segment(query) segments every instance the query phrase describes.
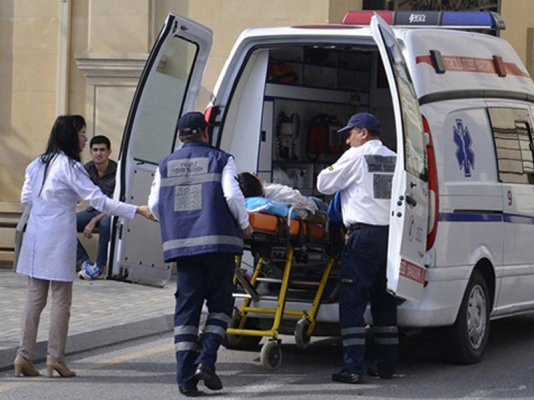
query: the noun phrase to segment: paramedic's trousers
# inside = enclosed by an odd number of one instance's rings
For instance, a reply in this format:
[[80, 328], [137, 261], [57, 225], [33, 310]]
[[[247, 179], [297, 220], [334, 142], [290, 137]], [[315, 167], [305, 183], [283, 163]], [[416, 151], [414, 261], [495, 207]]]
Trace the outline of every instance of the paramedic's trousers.
[[[233, 296], [233, 276], [235, 268], [235, 255], [228, 253], [209, 253], [200, 255], [187, 257], [181, 257], [177, 259], [177, 289], [175, 294], [176, 302], [174, 321], [174, 337], [177, 366], [177, 382], [180, 388], [185, 389], [195, 388], [197, 383], [194, 375], [196, 366], [201, 363], [215, 370], [218, 349], [222, 342], [232, 312]], [[204, 300], [207, 300], [208, 318], [199, 344], [199, 324]]]
[[353, 230], [349, 230], [347, 242], [343, 252], [341, 270], [341, 283], [339, 303], [339, 316], [343, 345], [343, 352], [344, 370], [351, 373], [362, 375], [365, 355], [365, 331], [364, 314], [369, 300], [370, 301], [374, 335], [378, 347], [377, 352], [376, 367], [381, 374], [394, 373], [398, 363], [398, 337], [396, 311], [396, 303], [394, 297], [386, 292], [386, 274], [388, 235], [388, 227], [358, 224]]

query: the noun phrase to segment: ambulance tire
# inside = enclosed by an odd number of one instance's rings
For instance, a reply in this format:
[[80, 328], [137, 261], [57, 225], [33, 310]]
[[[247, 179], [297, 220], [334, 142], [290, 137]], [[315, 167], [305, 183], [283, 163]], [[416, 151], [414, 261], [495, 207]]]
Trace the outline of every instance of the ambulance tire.
[[[237, 350], [255, 350], [259, 344], [262, 338], [261, 336], [233, 335], [226, 334], [223, 340], [223, 346], [228, 349]], [[231, 320], [228, 324], [228, 328], [235, 328], [239, 326], [241, 321], [241, 317], [239, 313], [235, 312], [233, 315]], [[257, 329], [257, 323], [252, 319], [248, 318], [245, 322], [244, 329]]]
[[263, 367], [268, 371], [273, 371], [277, 370], [280, 366], [282, 362], [282, 355], [281, 342], [278, 340], [270, 340], [262, 346], [260, 354], [260, 360]]
[[307, 318], [303, 317], [296, 323], [294, 333], [296, 345], [299, 349], [305, 349], [309, 346], [311, 338], [307, 333], [310, 326], [310, 322]]
[[444, 330], [445, 356], [450, 363], [457, 364], [473, 364], [478, 362], [482, 357], [489, 337], [490, 325], [489, 317], [490, 311], [490, 298], [486, 283], [482, 275], [479, 271], [475, 270], [472, 275], [465, 292], [455, 324]]

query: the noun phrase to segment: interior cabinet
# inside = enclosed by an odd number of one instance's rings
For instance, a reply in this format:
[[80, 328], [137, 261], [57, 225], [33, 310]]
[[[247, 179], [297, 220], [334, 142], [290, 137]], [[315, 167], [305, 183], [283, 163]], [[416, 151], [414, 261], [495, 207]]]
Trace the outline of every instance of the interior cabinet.
[[270, 51], [264, 98], [263, 130], [258, 173], [268, 181], [286, 184], [300, 190], [303, 194], [323, 197], [314, 189], [318, 173], [330, 164], [336, 161], [346, 148], [343, 136], [336, 131], [344, 126], [351, 115], [358, 112], [369, 111], [373, 79], [371, 72], [377, 57], [374, 53], [363, 51], [345, 51], [340, 48], [320, 48], [312, 46], [297, 46], [272, 49]]
[[355, 92], [370, 92], [370, 69], [371, 53], [309, 47], [285, 48], [271, 50], [267, 82], [290, 84], [312, 88], [318, 88], [344, 90]]

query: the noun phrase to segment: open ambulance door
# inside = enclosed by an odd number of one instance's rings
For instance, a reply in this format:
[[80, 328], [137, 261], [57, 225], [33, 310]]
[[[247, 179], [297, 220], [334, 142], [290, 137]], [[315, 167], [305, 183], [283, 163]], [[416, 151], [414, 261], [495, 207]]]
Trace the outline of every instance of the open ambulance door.
[[426, 145], [418, 102], [409, 71], [401, 51], [401, 48], [388, 24], [376, 14], [371, 18], [371, 31], [379, 49], [386, 73], [391, 93], [395, 115], [397, 146], [397, 161], [392, 186], [387, 275], [388, 290], [398, 297], [416, 301], [420, 300], [424, 286], [426, 270], [424, 266], [424, 260], [426, 249], [428, 205], [428, 175], [426, 165]]
[[[148, 58], [136, 90], [126, 123], [120, 151], [117, 180], [114, 198], [137, 205], [146, 204], [154, 174], [159, 161], [182, 145], [176, 137], [177, 121], [182, 114], [193, 110], [201, 84], [201, 80], [212, 43], [212, 32], [207, 28], [181, 16], [171, 13], [167, 18], [164, 26]], [[171, 265], [164, 262], [160, 229], [159, 224], [138, 216], [131, 220], [115, 217], [112, 226], [109, 260], [108, 278], [148, 284], [158, 286], [164, 286], [171, 276]]]

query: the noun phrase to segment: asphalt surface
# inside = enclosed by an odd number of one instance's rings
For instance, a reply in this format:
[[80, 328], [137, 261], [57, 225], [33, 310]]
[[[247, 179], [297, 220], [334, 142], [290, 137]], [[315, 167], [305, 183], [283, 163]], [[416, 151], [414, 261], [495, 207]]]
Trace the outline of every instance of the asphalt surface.
[[[74, 285], [69, 332], [66, 349], [67, 362], [68, 355], [130, 340], [140, 338], [173, 330], [174, 294], [176, 281], [175, 277], [162, 288], [102, 279], [92, 281], [76, 280]], [[0, 371], [12, 369], [20, 336], [20, 321], [26, 293], [27, 277], [13, 272], [9, 267], [0, 269]], [[34, 356], [35, 363], [45, 361], [48, 337], [50, 304], [48, 304], [42, 313]]]

